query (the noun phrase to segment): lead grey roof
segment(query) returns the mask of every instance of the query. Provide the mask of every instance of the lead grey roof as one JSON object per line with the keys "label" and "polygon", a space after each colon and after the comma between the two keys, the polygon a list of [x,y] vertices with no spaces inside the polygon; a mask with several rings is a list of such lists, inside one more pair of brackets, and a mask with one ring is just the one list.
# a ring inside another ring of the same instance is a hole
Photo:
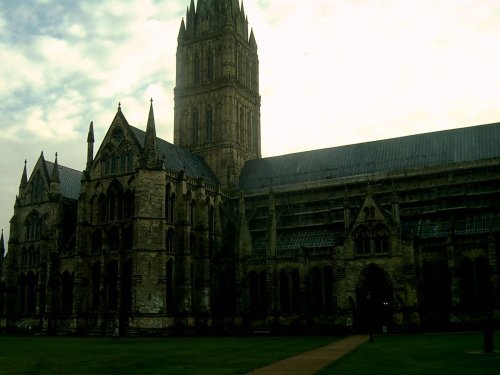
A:
{"label": "lead grey roof", "polygon": [[[62,165],[59,165],[60,193],[63,197],[71,199],[78,199],[80,192],[82,172],[66,167]],[[54,164],[53,162],[45,161],[48,171],[52,171]]]}
{"label": "lead grey roof", "polygon": [[[157,137],[158,154],[160,158],[164,157],[165,167],[174,171],[178,171],[185,170],[186,175],[193,178],[203,178],[208,183],[215,186],[218,186],[218,180],[212,171],[201,157],[190,152],[182,147],[175,145]],[[142,148],[143,147],[145,138],[145,133],[144,131],[133,126],[129,126]]]}
{"label": "lead grey roof", "polygon": [[248,161],[243,168],[240,179],[240,188],[245,191],[331,179],[359,176],[365,176],[377,173],[403,171],[425,167],[482,160],[500,157],[500,123],[489,124],[402,137],[291,154]]}

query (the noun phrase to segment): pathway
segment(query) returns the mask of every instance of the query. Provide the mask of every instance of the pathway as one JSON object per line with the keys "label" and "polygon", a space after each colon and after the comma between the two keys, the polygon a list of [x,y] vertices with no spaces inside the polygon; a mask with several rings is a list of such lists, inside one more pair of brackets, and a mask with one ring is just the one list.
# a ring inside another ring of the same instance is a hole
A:
{"label": "pathway", "polygon": [[353,335],[319,348],[302,353],[296,356],[290,357],[272,364],[255,370],[247,374],[248,375],[310,375],[314,374],[327,365],[343,356],[368,341],[369,337],[366,335]]}

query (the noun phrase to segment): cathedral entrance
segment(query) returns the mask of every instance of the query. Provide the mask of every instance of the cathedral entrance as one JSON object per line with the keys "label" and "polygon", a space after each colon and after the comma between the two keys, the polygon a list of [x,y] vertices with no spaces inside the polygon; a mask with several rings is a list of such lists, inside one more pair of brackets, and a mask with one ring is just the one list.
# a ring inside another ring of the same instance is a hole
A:
{"label": "cathedral entrance", "polygon": [[390,329],[393,322],[393,288],[389,277],[383,269],[373,264],[369,264],[360,274],[356,291],[356,319],[355,324],[357,329],[366,332],[381,332],[385,329]]}

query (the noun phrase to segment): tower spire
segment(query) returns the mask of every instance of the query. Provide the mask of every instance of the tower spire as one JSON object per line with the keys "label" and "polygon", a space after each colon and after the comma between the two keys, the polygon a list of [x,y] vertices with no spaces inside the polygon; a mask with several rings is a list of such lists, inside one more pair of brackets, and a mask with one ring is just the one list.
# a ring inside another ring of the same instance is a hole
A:
{"label": "tower spire", "polygon": [[58,154],[56,151],[55,156],[55,161],[52,169],[51,178],[51,183],[56,182],[54,183],[59,183],[60,181],[59,173],[58,158]]}
{"label": "tower spire", "polygon": [[254,48],[257,49],[257,45],[253,30],[253,28],[252,27],[250,34],[249,40],[249,44]]}
{"label": "tower spire", "polygon": [[145,137],[144,143],[144,147],[143,166],[147,168],[154,168],[157,166],[158,154],[155,124],[153,108],[153,99],[151,99],[150,109],[148,119]]}
{"label": "tower spire", "polygon": [[56,194],[60,193],[60,177],[59,173],[58,156],[57,151],[55,154],[55,161],[52,168],[50,180],[50,189],[51,193],[56,193]]}
{"label": "tower spire", "polygon": [[181,24],[178,35],[178,40],[182,40],[180,39],[184,38],[186,32],[186,28],[184,20],[184,17],[181,22]]}
{"label": "tower spire", "polygon": [[94,138],[94,136],[93,121],[91,121],[89,127],[88,135],[87,140],[87,170],[88,170],[93,161]]}
{"label": "tower spire", "polygon": [[5,252],[4,236],[3,229],[1,230],[0,245],[0,277],[2,273],[2,271],[1,267],[2,265]]}
{"label": "tower spire", "polygon": [[20,184],[20,188],[25,188],[27,184],[27,160],[25,159],[24,163],[24,167],[22,175]]}

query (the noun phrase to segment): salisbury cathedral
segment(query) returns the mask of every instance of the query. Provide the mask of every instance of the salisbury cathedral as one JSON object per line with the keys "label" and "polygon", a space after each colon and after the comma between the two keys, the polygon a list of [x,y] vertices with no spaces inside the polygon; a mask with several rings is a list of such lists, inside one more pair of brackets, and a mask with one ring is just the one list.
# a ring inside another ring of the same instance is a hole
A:
{"label": "salisbury cathedral", "polygon": [[178,34],[173,144],[157,137],[153,101],[144,110],[145,125],[129,125],[123,108],[119,107],[101,144],[95,145],[92,122],[87,135],[87,165],[70,168],[42,153],[32,171],[20,168],[19,192],[15,199],[8,248],[0,240],[0,330],[9,331],[28,329],[40,333],[81,334],[163,335],[176,333],[361,331],[370,328],[393,331],[462,328],[473,327],[488,313],[500,318],[500,123],[484,125],[265,158],[261,157],[259,67],[256,40],[239,0],[200,0],[191,2]]}

